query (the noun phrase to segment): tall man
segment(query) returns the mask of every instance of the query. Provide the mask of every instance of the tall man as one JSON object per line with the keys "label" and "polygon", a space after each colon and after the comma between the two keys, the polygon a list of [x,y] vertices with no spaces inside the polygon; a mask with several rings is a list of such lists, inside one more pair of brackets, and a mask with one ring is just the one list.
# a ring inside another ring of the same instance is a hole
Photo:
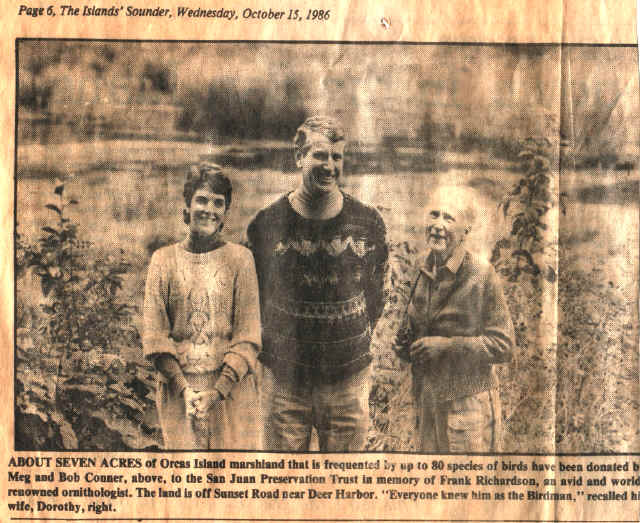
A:
{"label": "tall man", "polygon": [[260,211],[248,227],[247,236],[256,261],[263,318],[263,351],[261,359],[265,367],[267,397],[266,448],[271,450],[308,451],[313,427],[317,429],[320,451],[354,451],[363,449],[368,425],[369,368],[371,357],[369,350],[371,335],[383,308],[383,284],[388,255],[384,223],[378,212],[340,190],[338,184],[342,172],[345,143],[343,129],[333,120],[326,117],[310,117],[299,128],[294,139],[296,164],[302,173],[302,182],[296,190],[283,196],[272,205]]}
{"label": "tall man", "polygon": [[473,225],[475,215],[473,206],[477,200],[472,191],[458,187],[444,187],[434,191],[425,209],[425,256],[418,262],[402,337],[395,342],[402,356],[412,361],[413,388],[417,410],[418,451],[427,452],[496,452],[500,450],[502,422],[497,377],[493,366],[510,360],[514,337],[513,326],[500,283],[492,266],[466,250],[464,242]]}

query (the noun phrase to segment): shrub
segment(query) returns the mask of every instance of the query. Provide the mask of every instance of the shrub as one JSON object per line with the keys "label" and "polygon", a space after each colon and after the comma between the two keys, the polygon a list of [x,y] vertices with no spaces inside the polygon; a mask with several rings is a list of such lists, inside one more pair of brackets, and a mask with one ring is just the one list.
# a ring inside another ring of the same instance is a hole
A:
{"label": "shrub", "polygon": [[511,219],[511,229],[508,235],[498,241],[494,247],[491,260],[497,271],[510,281],[518,281],[521,276],[528,274],[535,285],[541,277],[552,283],[556,280],[556,270],[553,265],[544,263],[544,255],[552,243],[547,238],[548,224],[544,220],[553,207],[556,199],[553,194],[551,163],[551,143],[545,138],[539,139],[529,138],[522,145],[522,149],[519,154],[522,170],[521,178],[504,197],[500,205],[506,219]]}
{"label": "shrub", "polygon": [[78,239],[77,226],[66,217],[65,210],[78,202],[64,197],[64,184],[59,181],[54,190],[57,202],[45,205],[56,217],[53,223],[42,228],[42,234],[37,244],[32,246],[17,238],[17,259],[22,267],[31,268],[40,280],[43,302],[38,316],[23,328],[16,340],[16,406],[16,449],[56,449],[60,448],[113,449],[145,448],[157,446],[159,430],[145,423],[145,412],[154,405],[149,396],[154,387],[148,369],[123,360],[118,355],[122,347],[140,346],[139,335],[131,320],[135,308],[121,301],[122,276],[130,269],[127,262],[110,258],[92,259],[90,255],[91,244]]}
{"label": "shrub", "polygon": [[555,414],[555,396],[557,379],[556,342],[554,335],[557,327],[554,315],[555,283],[557,279],[556,259],[558,231],[549,229],[548,217],[557,200],[554,194],[551,142],[545,138],[528,138],[521,143],[519,155],[521,176],[503,198],[500,207],[509,226],[509,233],[497,241],[492,252],[491,262],[503,279],[504,289],[515,329],[516,345],[512,362],[499,369],[502,384],[501,392],[505,421],[505,448],[512,451],[554,452]]}
{"label": "shrub", "polygon": [[557,359],[558,379],[556,406],[556,439],[558,452],[622,452],[637,451],[638,373],[637,329],[633,321],[633,307],[625,298],[623,291],[599,269],[587,271],[576,268],[573,260],[569,259],[563,263],[564,270],[560,273],[558,309],[559,313],[559,329]]}
{"label": "shrub", "polygon": [[410,366],[398,358],[391,345],[400,326],[405,305],[408,299],[412,283],[410,267],[414,266],[418,249],[407,241],[399,242],[389,241],[390,259],[389,275],[386,287],[387,297],[386,306],[379,321],[372,342],[373,364],[373,380],[369,400],[371,424],[366,450],[395,451],[415,450],[413,434],[415,417],[415,409],[411,392],[411,377]]}

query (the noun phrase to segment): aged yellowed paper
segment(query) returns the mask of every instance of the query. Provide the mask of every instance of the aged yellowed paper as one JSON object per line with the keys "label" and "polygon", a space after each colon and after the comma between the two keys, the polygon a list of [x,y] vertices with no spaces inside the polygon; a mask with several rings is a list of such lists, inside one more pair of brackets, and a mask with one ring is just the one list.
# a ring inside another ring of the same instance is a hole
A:
{"label": "aged yellowed paper", "polygon": [[640,216],[638,55],[635,2],[593,1],[352,2],[220,3],[169,0],[156,4],[9,2],[2,12],[1,210],[4,222],[1,314],[3,427],[0,513],[5,521],[637,521],[640,516],[640,389],[638,345],[638,293]]}

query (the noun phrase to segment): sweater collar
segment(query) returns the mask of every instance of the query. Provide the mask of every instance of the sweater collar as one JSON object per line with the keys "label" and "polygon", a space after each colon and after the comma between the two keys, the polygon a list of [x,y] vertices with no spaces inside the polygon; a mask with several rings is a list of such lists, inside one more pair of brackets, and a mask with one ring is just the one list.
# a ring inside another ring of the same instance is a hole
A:
{"label": "sweater collar", "polygon": [[213,251],[225,245],[226,243],[219,233],[213,237],[204,242],[198,244],[194,244],[188,235],[181,243],[182,248],[186,251],[190,253],[197,254],[202,254]]}
{"label": "sweater collar", "polygon": [[300,187],[288,195],[290,207],[298,214],[309,219],[319,219],[324,220],[333,218],[341,213],[344,203],[344,194],[338,189],[327,194],[315,195],[310,194],[306,186],[302,185]]}
{"label": "sweater collar", "polygon": [[[444,267],[448,269],[452,274],[456,274],[460,268],[466,254],[466,250],[460,244],[453,252],[445,264]],[[430,257],[432,249],[428,249],[419,264],[420,271],[433,280],[436,278],[437,269]]]}

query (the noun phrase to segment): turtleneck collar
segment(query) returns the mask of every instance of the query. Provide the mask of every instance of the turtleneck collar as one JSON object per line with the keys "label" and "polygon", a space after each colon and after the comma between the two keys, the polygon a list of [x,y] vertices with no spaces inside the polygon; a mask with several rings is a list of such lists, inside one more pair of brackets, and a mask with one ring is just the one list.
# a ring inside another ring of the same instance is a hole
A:
{"label": "turtleneck collar", "polygon": [[183,242],[184,249],[189,252],[198,254],[212,251],[222,246],[226,243],[221,237],[219,232],[213,236],[206,238],[193,237],[190,233]]}
{"label": "turtleneck collar", "polygon": [[289,194],[289,201],[294,211],[306,218],[313,219],[330,219],[335,217],[341,212],[344,201],[344,197],[341,191],[337,189],[328,193],[313,193],[302,183],[296,190]]}

